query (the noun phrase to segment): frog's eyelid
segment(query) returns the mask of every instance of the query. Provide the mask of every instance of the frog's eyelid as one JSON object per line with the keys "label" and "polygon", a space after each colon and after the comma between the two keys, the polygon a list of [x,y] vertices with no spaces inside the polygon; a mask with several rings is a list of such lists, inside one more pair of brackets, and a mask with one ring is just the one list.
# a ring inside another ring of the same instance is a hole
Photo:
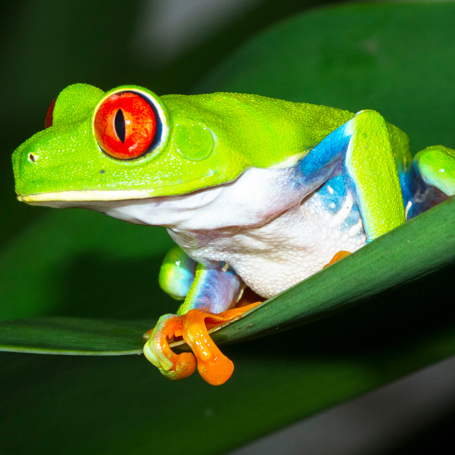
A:
{"label": "frog's eyelid", "polygon": [[54,98],[49,107],[47,111],[46,117],[45,120],[45,128],[48,128],[52,126],[53,122],[53,114],[55,105],[57,98]]}

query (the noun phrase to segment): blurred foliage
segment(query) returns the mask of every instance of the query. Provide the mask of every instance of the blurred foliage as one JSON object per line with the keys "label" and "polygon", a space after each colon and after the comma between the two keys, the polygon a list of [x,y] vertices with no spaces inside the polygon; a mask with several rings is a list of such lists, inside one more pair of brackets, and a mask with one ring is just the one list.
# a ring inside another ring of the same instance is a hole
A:
{"label": "blurred foliage", "polygon": [[[453,307],[446,298],[454,267],[375,301],[296,330],[223,349],[236,365],[234,377],[223,387],[212,388],[195,376],[179,383],[166,382],[142,357],[92,358],[2,354],[0,365],[0,452],[7,454],[38,453],[133,454],[153,450],[161,453],[220,453],[286,424],[367,391],[446,356],[455,349]],[[64,86],[74,82],[88,82],[106,89],[122,83],[139,83],[158,91],[185,92],[240,41],[270,22],[300,8],[302,2],[266,2],[158,75],[150,74],[131,57],[129,46],[138,2],[66,2],[30,0],[15,4],[9,1],[1,16],[2,99],[8,108],[0,113],[6,132],[0,184],[3,218],[0,269],[1,319],[37,315],[63,315],[111,318],[149,318],[174,309],[176,304],[161,293],[155,283],[160,259],[170,242],[164,230],[123,224],[94,213],[79,211],[54,211],[19,204],[14,200],[10,155],[16,146],[41,128],[48,104]],[[455,87],[454,4],[450,3],[417,4],[355,5],[318,10],[287,20],[256,37],[197,84],[196,91],[236,90],[357,110],[371,107],[411,135],[414,151],[438,142],[454,147]]]}

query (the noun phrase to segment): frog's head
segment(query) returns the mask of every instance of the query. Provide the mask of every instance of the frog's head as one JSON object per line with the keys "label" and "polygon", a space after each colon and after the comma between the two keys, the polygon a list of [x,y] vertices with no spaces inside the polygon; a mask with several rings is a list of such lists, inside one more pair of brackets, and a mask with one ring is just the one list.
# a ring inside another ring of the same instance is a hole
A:
{"label": "frog's head", "polygon": [[204,123],[203,117],[194,106],[160,98],[148,90],[137,86],[123,86],[104,93],[95,87],[84,84],[75,84],[63,90],[50,108],[46,120],[46,129],[36,134],[16,149],[13,155],[13,165],[18,198],[25,202],[41,204],[50,201],[102,201],[135,199],[185,194],[200,189],[232,181],[242,172],[245,164],[228,158],[229,151],[222,145],[215,132]]}

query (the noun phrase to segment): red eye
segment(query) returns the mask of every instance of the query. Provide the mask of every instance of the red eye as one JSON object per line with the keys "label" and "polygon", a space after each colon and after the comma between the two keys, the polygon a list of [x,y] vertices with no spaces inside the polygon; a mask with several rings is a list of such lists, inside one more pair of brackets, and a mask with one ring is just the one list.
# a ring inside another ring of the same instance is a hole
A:
{"label": "red eye", "polygon": [[56,100],[56,97],[51,103],[48,109],[45,120],[45,128],[48,128],[52,126],[53,122],[53,113]]}
{"label": "red eye", "polygon": [[156,129],[156,120],[154,112],[150,104],[144,98],[137,94],[132,92],[120,92],[112,95],[105,99],[99,107],[96,113],[94,123],[94,128],[97,141],[101,147],[105,152],[113,157],[120,159],[130,159],[138,157],[147,151],[154,137]]}

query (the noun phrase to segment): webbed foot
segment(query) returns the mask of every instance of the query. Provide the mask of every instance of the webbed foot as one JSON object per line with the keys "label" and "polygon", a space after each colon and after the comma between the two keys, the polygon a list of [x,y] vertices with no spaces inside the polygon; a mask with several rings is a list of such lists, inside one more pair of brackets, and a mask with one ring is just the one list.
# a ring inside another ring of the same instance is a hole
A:
{"label": "webbed foot", "polygon": [[[222,354],[209,335],[208,329],[232,321],[262,302],[257,302],[249,305],[233,309],[217,314],[208,313],[197,309],[190,310],[185,315],[165,315],[160,318],[155,328],[144,335],[148,340],[144,347],[144,353],[148,360],[159,369],[162,374],[168,378],[174,380],[182,379],[191,375],[197,368],[204,380],[213,385],[220,385],[227,381],[232,374],[234,369],[232,361]],[[171,350],[169,343],[180,337],[192,348],[193,354],[189,353],[176,354]]]}

